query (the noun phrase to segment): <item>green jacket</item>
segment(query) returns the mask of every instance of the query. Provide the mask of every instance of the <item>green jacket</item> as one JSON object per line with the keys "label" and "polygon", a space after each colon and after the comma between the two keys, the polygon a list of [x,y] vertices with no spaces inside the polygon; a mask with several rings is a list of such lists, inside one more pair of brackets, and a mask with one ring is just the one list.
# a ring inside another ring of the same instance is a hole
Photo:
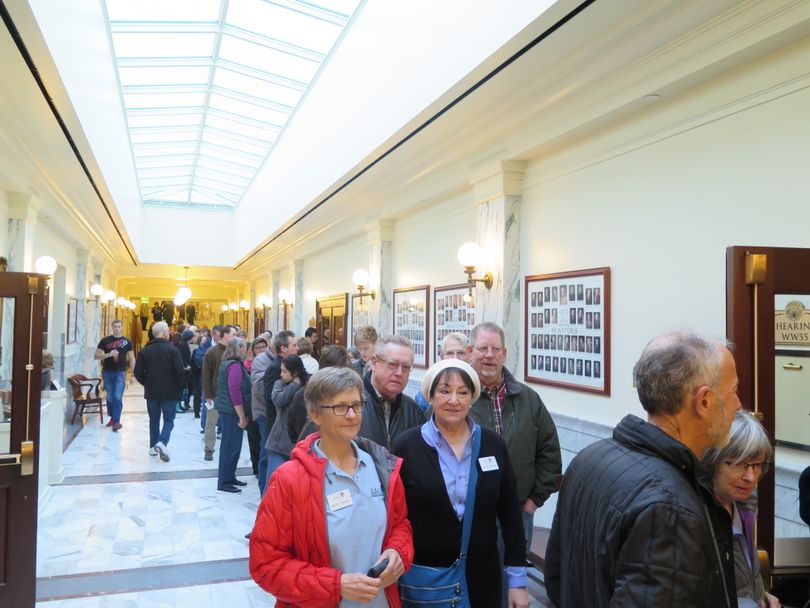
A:
{"label": "green jacket", "polygon": [[[539,508],[556,489],[555,479],[562,471],[560,448],[555,424],[537,393],[517,380],[505,367],[503,371],[507,392],[502,408],[502,436],[507,446],[517,482],[518,497],[521,503],[530,497]],[[470,417],[482,427],[495,430],[494,416],[491,399],[484,392],[471,407]]]}

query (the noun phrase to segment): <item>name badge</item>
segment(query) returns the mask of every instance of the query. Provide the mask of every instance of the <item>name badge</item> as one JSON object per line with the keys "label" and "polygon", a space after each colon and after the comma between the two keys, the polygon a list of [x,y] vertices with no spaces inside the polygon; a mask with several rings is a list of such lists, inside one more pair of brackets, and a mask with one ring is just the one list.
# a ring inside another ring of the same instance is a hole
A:
{"label": "name badge", "polygon": [[493,456],[479,458],[479,464],[482,471],[483,472],[498,470],[499,468],[496,458]]}
{"label": "name badge", "polygon": [[349,490],[343,490],[327,495],[327,502],[331,511],[335,512],[352,505],[352,498]]}

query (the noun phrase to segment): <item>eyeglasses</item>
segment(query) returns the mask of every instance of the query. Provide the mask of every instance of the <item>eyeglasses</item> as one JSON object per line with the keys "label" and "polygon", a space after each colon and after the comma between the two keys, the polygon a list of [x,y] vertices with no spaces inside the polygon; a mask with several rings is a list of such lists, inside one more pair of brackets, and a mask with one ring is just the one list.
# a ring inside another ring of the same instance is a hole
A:
{"label": "eyeglasses", "polygon": [[444,358],[454,358],[458,359],[463,357],[467,351],[465,350],[449,350],[444,353]]}
{"label": "eyeglasses", "polygon": [[350,408],[354,414],[361,414],[363,409],[365,406],[365,401],[356,401],[349,404],[340,404],[319,406],[322,409],[331,409],[334,415],[341,416],[346,416]]}
{"label": "eyeglasses", "polygon": [[733,471],[738,474],[743,474],[748,471],[749,466],[755,475],[761,474],[765,465],[769,464],[766,462],[736,462],[725,460],[724,464],[728,466]]}
{"label": "eyeglasses", "polygon": [[503,350],[501,347],[481,346],[483,347],[476,347],[475,349],[479,354],[484,355],[491,351],[492,355],[496,356],[500,355]]}
{"label": "eyeglasses", "polygon": [[388,370],[394,372],[401,369],[403,373],[410,373],[413,367],[411,364],[390,361],[377,355],[376,360],[381,361],[385,363]]}

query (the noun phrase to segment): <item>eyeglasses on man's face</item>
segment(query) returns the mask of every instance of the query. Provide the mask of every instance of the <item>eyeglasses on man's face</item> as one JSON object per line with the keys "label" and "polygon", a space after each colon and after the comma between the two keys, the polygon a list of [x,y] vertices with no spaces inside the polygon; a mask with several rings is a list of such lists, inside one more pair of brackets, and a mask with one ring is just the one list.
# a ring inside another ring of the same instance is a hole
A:
{"label": "eyeglasses on man's face", "polygon": [[401,369],[402,373],[410,373],[413,367],[412,365],[407,363],[401,362],[396,362],[388,360],[378,355],[375,360],[385,363],[386,368],[391,372],[395,372]]}
{"label": "eyeglasses on man's face", "polygon": [[330,405],[326,405],[318,406],[322,409],[331,409],[333,413],[338,416],[346,416],[350,408],[354,414],[361,414],[366,402],[361,400],[359,401],[355,401],[351,403],[346,403]]}
{"label": "eyeglasses on man's face", "polygon": [[737,474],[745,474],[750,467],[752,471],[755,475],[761,475],[763,468],[768,462],[743,462],[745,461],[736,462],[727,460],[723,463]]}

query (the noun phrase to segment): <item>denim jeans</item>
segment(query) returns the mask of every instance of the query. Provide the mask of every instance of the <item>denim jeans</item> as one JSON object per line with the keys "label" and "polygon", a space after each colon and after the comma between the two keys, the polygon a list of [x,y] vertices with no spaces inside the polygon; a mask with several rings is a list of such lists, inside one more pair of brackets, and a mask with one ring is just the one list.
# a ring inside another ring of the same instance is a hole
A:
{"label": "denim jeans", "polygon": [[265,447],[269,430],[267,427],[267,420],[264,414],[256,417],[255,421],[259,428],[260,434],[260,445],[258,471],[258,485],[261,497],[264,495],[267,479],[267,473],[268,453]]}
{"label": "denim jeans", "polygon": [[[176,413],[175,407],[177,402],[176,400],[147,400],[147,408],[149,420],[150,447],[154,447],[160,440],[166,447],[168,445],[173,427]],[[161,430],[160,426],[161,413],[163,417],[163,426]]]}
{"label": "denim jeans", "polygon": [[268,454],[267,465],[266,482],[265,489],[269,482],[270,479],[277,468],[286,462],[290,460],[290,457],[268,449],[267,454]]}
{"label": "denim jeans", "polygon": [[122,399],[126,381],[126,373],[122,370],[110,371],[106,370],[102,370],[102,378],[107,396],[108,413],[114,423],[119,423],[123,407]]}
{"label": "denim jeans", "polygon": [[244,433],[243,429],[239,428],[237,415],[223,412],[218,412],[220,420],[222,424],[222,435],[219,454],[218,483],[219,490],[225,485],[233,484],[236,479],[236,471],[241,450]]}

